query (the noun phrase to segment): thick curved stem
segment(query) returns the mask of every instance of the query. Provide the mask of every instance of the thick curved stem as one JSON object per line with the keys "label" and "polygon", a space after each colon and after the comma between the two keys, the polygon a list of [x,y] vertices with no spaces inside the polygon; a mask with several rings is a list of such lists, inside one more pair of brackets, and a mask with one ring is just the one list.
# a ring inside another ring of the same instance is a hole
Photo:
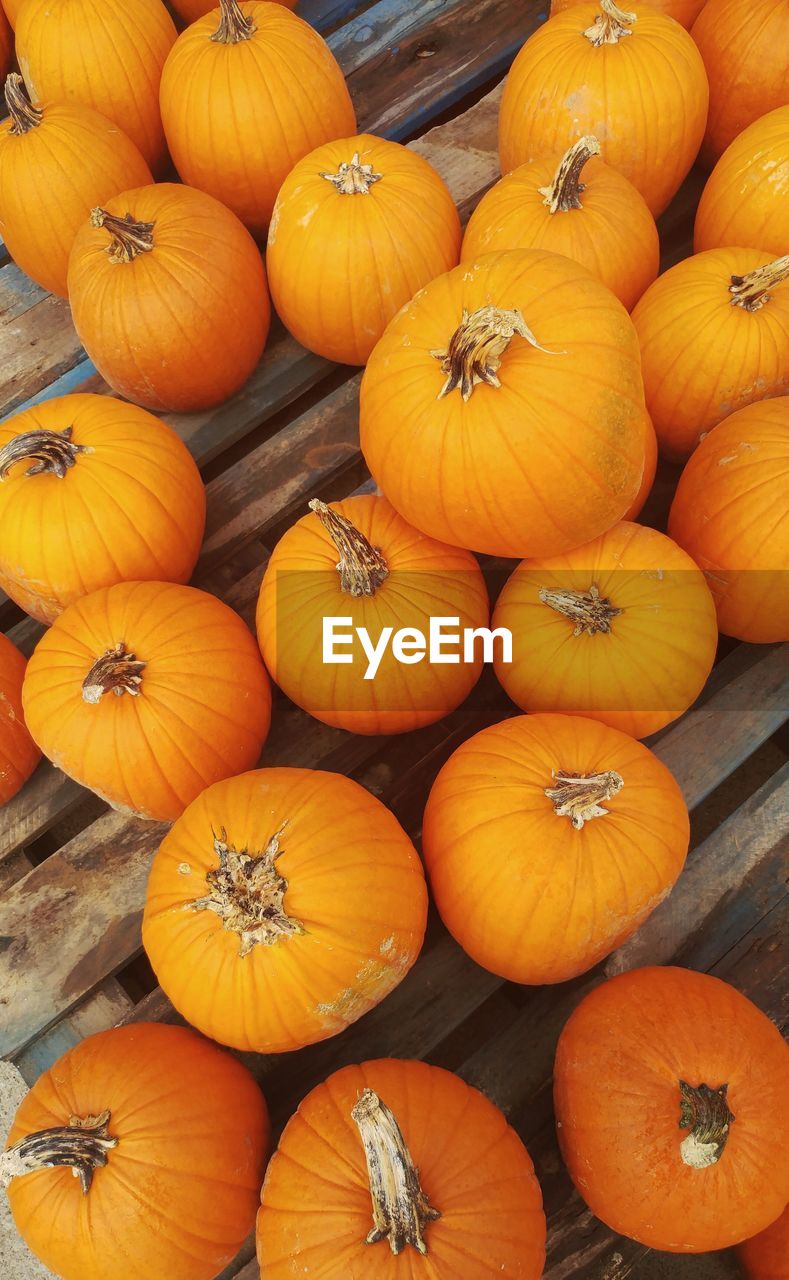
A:
{"label": "thick curved stem", "polygon": [[553,772],[554,786],[545,790],[545,795],[553,801],[555,815],[568,817],[575,829],[579,830],[591,819],[606,816],[609,811],[602,807],[603,803],[610,800],[621,791],[624,781],[620,774],[612,770],[596,774],[575,774],[563,771]]}
{"label": "thick curved stem", "polygon": [[109,649],[94,662],[83,682],[82,689],[83,700],[91,705],[99,703],[104,694],[110,691],[118,697],[126,693],[132,696],[139,696],[141,692],[142,673],[147,663],[137,660],[134,653],[127,651],[124,644],[121,640],[114,649]]}
{"label": "thick curved stem", "polygon": [[137,222],[129,212],[122,219],[100,208],[94,208],[90,215],[91,226],[105,229],[110,233],[111,239],[106,251],[113,262],[120,263],[129,263],[142,253],[151,251],[154,247],[153,232],[155,223]]}
{"label": "thick curved stem", "polygon": [[9,133],[16,136],[22,135],[39,126],[43,118],[43,109],[33,105],[26,92],[22,76],[17,73],[11,73],[6,77],[4,93],[5,100],[12,123]]}
{"label": "thick curved stem", "polygon": [[770,291],[789,277],[789,253],[743,276],[732,276],[729,291],[732,296],[731,303],[749,312],[757,311],[770,301],[771,295]]}
{"label": "thick curved stem", "polygon": [[342,162],[336,174],[322,172],[320,176],[334,185],[338,192],[342,194],[368,194],[371,186],[382,179],[382,174],[374,172],[372,164],[361,164],[360,155],[357,151],[349,162]]}
{"label": "thick curved stem", "polygon": [[283,938],[305,932],[301,923],[287,915],[283,902],[289,884],[274,866],[282,851],[280,840],[285,824],[271,837],[263,853],[251,854],[246,849],[239,851],[229,843],[225,829],[214,835],[214,849],[219,861],[218,867],[208,872],[205,877],[210,893],[188,904],[188,910],[210,910],[222,920],[224,928],[239,934],[239,956],[244,957],[257,945],[272,945]]}
{"label": "thick curved stem", "polygon": [[582,33],[595,48],[607,44],[617,44],[621,38],[633,35],[632,27],[637,20],[637,15],[633,12],[621,10],[612,0],[600,0],[600,6],[603,12],[595,18],[594,23]]}
{"label": "thick curved stem", "polygon": [[366,1243],[373,1244],[388,1238],[392,1253],[398,1255],[409,1244],[422,1255],[428,1254],[424,1233],[427,1224],[441,1217],[441,1212],[432,1207],[421,1187],[418,1173],[394,1115],[372,1089],[365,1089],[351,1113],[358,1128],[365,1152],[372,1204],[374,1226],[366,1238]]}
{"label": "thick curved stem", "polygon": [[729,1135],[731,1123],[736,1119],[726,1102],[728,1084],[712,1088],[703,1083],[695,1087],[679,1079],[680,1101],[680,1129],[692,1130],[680,1144],[680,1151],[683,1162],[695,1169],[703,1169],[716,1163],[722,1156]]}
{"label": "thick curved stem", "polygon": [[108,1164],[107,1152],[118,1145],[119,1140],[108,1133],[111,1113],[107,1110],[97,1116],[70,1117],[69,1125],[36,1132],[22,1138],[0,1156],[0,1185],[8,1186],[13,1179],[45,1168],[70,1167],[74,1176],[79,1178],[84,1195],[89,1191],[95,1169]]}
{"label": "thick curved stem", "polygon": [[593,583],[588,591],[539,589],[539,600],[575,623],[573,634],[577,636],[584,634],[602,634],[610,632],[612,620],[624,611],[620,608],[613,606],[609,599],[600,596],[599,589]]}
{"label": "thick curved stem", "polygon": [[364,596],[373,596],[380,585],[389,575],[388,565],[379,549],[373,547],[366,537],[346,518],[319,500],[314,499],[309,502],[310,510],[316,514],[330,535],[340,556],[337,566],[342,591],[355,597]]}
{"label": "thick curved stem", "polygon": [[219,0],[220,12],[220,25],[210,38],[214,42],[226,44],[234,44],[248,40],[253,36],[257,29],[252,17],[244,15],[237,0]]}
{"label": "thick curved stem", "polygon": [[71,441],[73,427],[66,427],[61,433],[45,430],[36,430],[20,434],[9,441],[0,449],[0,481],[5,479],[13,466],[22,461],[33,460],[33,465],[27,468],[25,475],[30,476],[45,472],[63,478],[69,468],[74,467],[78,453],[90,452],[89,448]]}
{"label": "thick curved stem", "polygon": [[538,189],[551,213],[564,212],[583,208],[580,196],[585,188],[580,179],[581,172],[589,159],[600,154],[600,145],[596,138],[588,135],[578,140],[565,154],[559,164],[553,181],[550,186]]}
{"label": "thick curved stem", "polygon": [[437,397],[440,400],[459,387],[463,401],[468,401],[476,384],[483,383],[496,388],[501,386],[497,373],[504,353],[515,335],[521,337],[538,350],[551,355],[566,354],[562,352],[552,352],[541,346],[517,309],[507,310],[488,305],[470,314],[464,310],[461,323],[451,337],[446,350],[432,350],[430,354],[441,362],[441,370],[448,376]]}

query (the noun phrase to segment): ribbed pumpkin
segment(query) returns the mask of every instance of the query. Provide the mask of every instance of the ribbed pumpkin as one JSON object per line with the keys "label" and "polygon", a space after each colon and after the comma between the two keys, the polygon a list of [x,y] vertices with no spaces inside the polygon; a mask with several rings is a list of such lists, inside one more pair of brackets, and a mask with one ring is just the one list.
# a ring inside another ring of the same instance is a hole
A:
{"label": "ribbed pumpkin", "polygon": [[446,185],[425,159],[402,145],[367,134],[324,144],[295,165],[279,191],[269,231],[266,263],[274,307],[289,330],[308,349],[339,363],[364,364],[389,321],[418,290],[458,263],[461,233],[457,211]]}
{"label": "ribbed pumpkin", "polygon": [[482,655],[478,648],[471,660],[441,666],[416,657],[414,648],[395,655],[394,638],[387,647],[373,679],[364,678],[369,663],[356,639],[353,647],[337,645],[336,654],[352,657],[352,664],[327,666],[323,659],[325,617],[348,618],[341,631],[364,627],[375,645],[387,626],[396,633],[413,628],[429,636],[431,617],[458,618],[460,628],[488,626],[489,604],[485,583],[475,558],[469,552],[429,539],[402,519],[383,496],[357,496],[329,506],[314,500],[311,511],[285,534],[272,553],[261,587],[256,620],[258,639],[266,666],[276,682],[293,701],[323,722],[358,733],[374,734],[407,732],[438,720],[456,708],[470,692],[482,671]]}
{"label": "ribbed pumpkin", "polygon": [[670,514],[669,533],[685,549],[704,572],[717,606],[719,629],[725,634],[756,643],[789,640],[789,594],[785,588],[789,571],[789,510],[785,499],[789,489],[789,400],[783,398],[753,404],[730,416],[701,441],[682,474]]}
{"label": "ribbed pumpkin", "polygon": [[660,253],[657,227],[642,197],[629,180],[599,159],[600,146],[596,139],[586,136],[561,155],[524,164],[502,179],[485,195],[471,217],[464,236],[461,258],[464,262],[475,260],[482,252],[510,249],[541,249],[562,254],[582,264],[611,289],[629,311],[657,274]]}
{"label": "ribbed pumpkin", "polygon": [[33,772],[40,758],[40,753],[26,728],[22,708],[22,687],[26,666],[25,659],[9,638],[0,632],[0,807],[8,802],[21,788]]}
{"label": "ribbed pumpkin", "polygon": [[785,394],[789,388],[789,256],[771,261],[771,254],[754,249],[726,248],[707,251],[683,260],[657,279],[638,303],[632,316],[639,338],[647,408],[656,431],[661,452],[674,461],[687,458],[705,433],[733,412],[753,402]]}
{"label": "ribbed pumpkin", "polygon": [[258,362],[269,334],[270,306],[264,268],[254,241],[236,217],[213,197],[185,186],[164,183],[125,192],[94,211],[78,233],[70,256],[68,285],[73,321],[83,344],[101,374],[116,392],[150,409],[189,412],[214,406],[241,389]]}
{"label": "ribbed pumpkin", "polygon": [[640,488],[633,502],[623,517],[627,521],[636,521],[642,510],[653,488],[657,469],[658,455],[658,447],[656,434],[650,422],[648,422],[645,465]]}
{"label": "ribbed pumpkin", "polygon": [[34,101],[81,104],[92,108],[116,124],[136,145],[152,171],[158,177],[167,163],[166,149],[159,111],[158,92],[162,68],[177,34],[172,19],[160,0],[24,0],[16,30],[16,49],[20,68]]}
{"label": "ribbed pumpkin", "polygon": [[362,381],[360,431],[364,456],[381,489],[404,518],[430,536],[451,544],[499,555],[554,554],[597,536],[619,519],[636,497],[644,469],[646,427],[639,357],[633,327],[621,303],[583,267],[561,256],[536,249],[488,254],[435,280],[394,318],[372,354]]}
{"label": "ribbed pumpkin", "polygon": [[116,582],[146,579],[187,582],[197,560],[205,523],[205,489],[190,452],[173,431],[144,410],[107,396],[81,394],[49,399],[0,425],[0,587],[25,610],[41,622],[50,623],[75,599]]}
{"label": "ribbed pumpkin", "polygon": [[694,1253],[725,1248],[764,1228],[779,1214],[789,1195],[789,1113],[784,1103],[789,1089],[789,1050],[776,1026],[738,990],[710,975],[673,967],[650,967],[619,975],[590,993],[572,1014],[559,1039],[554,1072],[554,1098],[560,1148],[577,1189],[595,1215],[615,1231],[661,1251]]}
{"label": "ribbed pumpkin", "polygon": [[504,1276],[519,1280],[539,1280],[545,1257],[545,1223],[540,1189],[527,1150],[497,1108],[475,1089],[447,1071],[421,1062],[384,1059],[342,1068],[308,1094],[284,1130],[264,1183],[257,1227],[257,1254],[265,1280],[349,1280],[364,1276],[364,1280],[488,1280]]}
{"label": "ribbed pumpkin", "polygon": [[532,715],[513,718],[484,730],[462,744],[441,769],[429,795],[421,836],[432,892],[444,924],[476,963],[511,981],[534,984],[563,982],[586,971],[630,937],[668,893],[682,870],[689,842],[689,819],[681,791],[669,771],[647,748],[629,736],[591,719],[558,715]]}
{"label": "ribbed pumpkin", "polygon": [[121,583],[85,596],[68,607],[41,638],[29,662],[23,689],[23,707],[32,737],[55,765],[122,811],[144,818],[173,821],[207,785],[256,764],[270,723],[270,688],[254,640],[238,615],[214,597],[190,587],[156,582]]}
{"label": "ribbed pumpkin", "polygon": [[702,574],[690,557],[665,535],[653,529],[624,521],[598,540],[562,556],[521,562],[505,585],[494,609],[493,627],[506,627],[513,633],[512,664],[505,664],[496,652],[495,673],[513,701],[526,712],[561,712],[589,716],[639,738],[652,734],[681,715],[701,693],[716,652],[717,632],[714,602]]}
{"label": "ribbed pumpkin", "polygon": [[110,121],[83,104],[58,102],[34,105],[26,98],[21,77],[12,73],[5,83],[5,101],[11,117],[0,128],[0,232],[15,263],[43,288],[66,297],[69,254],[77,233],[93,208],[130,188],[152,182],[151,172],[136,146]]}
{"label": "ribbed pumpkin", "polygon": [[703,157],[711,166],[746,127],[766,113],[789,102],[787,51],[789,44],[789,7],[784,0],[708,0],[692,28],[692,36],[704,61],[710,87],[709,114],[702,152]]}
{"label": "ribbed pumpkin", "polygon": [[149,1280],[154,1276],[177,1280],[211,1280],[235,1255],[252,1226],[270,1138],[266,1104],[252,1076],[241,1063],[186,1028],[144,1022],[103,1031],[79,1043],[39,1077],[19,1107],[0,1166],[11,1179],[8,1193],[16,1225],[33,1252],[63,1280]]}
{"label": "ribbed pumpkin", "polygon": [[[218,8],[217,0],[170,0],[171,7],[177,16],[187,25]],[[287,8],[292,9],[296,7],[297,0],[274,0],[274,3],[281,3]]]}
{"label": "ribbed pumpkin", "polygon": [[[687,29],[691,27],[706,0],[645,0],[656,10],[674,19]],[[551,0],[550,9],[551,17],[583,2],[583,0]]]}
{"label": "ribbed pumpkin", "polygon": [[733,246],[754,248],[779,255],[789,246],[789,104],[770,112],[748,126],[727,148],[718,161],[704,188],[696,214],[694,240],[695,251]]}
{"label": "ribbed pumpkin", "polygon": [[629,179],[642,195],[654,217],[662,212],[684,179],[695,158],[704,133],[709,91],[702,59],[691,37],[677,23],[648,5],[636,5],[632,12],[621,11],[612,0],[575,5],[539,27],[520,51],[507,78],[499,115],[499,151],[503,173],[532,160],[557,153],[589,133],[600,138],[602,159]]}
{"label": "ribbed pumpkin", "polygon": [[789,1204],[783,1213],[777,1220],[756,1236],[737,1247],[737,1258],[748,1280],[789,1280]]}
{"label": "ribbed pumpkin", "polygon": [[221,0],[221,14],[216,10],[197,21],[180,36],[164,68],[161,87],[161,114],[172,157],[183,181],[219,197],[259,239],[265,236],[280,185],[298,160],[323,143],[337,137],[346,138],[356,133],[355,114],[342,72],[323,39],[310,26],[281,5],[255,1],[238,6],[237,0]]}
{"label": "ribbed pumpkin", "polygon": [[240,1049],[269,1053],[295,1049],[338,1033],[384,999],[410,970],[421,948],[426,924],[427,894],[422,867],[414,847],[392,813],[360,785],[342,775],[305,769],[273,768],[243,774],[210,787],[194,801],[165,838],[151,868],[143,926],[143,942],[158,979],[178,1011],[205,1034]]}

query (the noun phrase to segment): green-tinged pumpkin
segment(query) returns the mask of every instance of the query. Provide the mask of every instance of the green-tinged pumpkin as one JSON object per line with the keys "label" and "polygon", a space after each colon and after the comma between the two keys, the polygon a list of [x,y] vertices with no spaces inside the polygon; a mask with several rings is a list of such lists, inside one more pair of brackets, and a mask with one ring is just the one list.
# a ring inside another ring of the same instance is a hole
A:
{"label": "green-tinged pumpkin", "polygon": [[4,805],[17,794],[37,766],[41,753],[26,728],[22,704],[22,688],[27,661],[8,637],[0,632],[0,806]]}

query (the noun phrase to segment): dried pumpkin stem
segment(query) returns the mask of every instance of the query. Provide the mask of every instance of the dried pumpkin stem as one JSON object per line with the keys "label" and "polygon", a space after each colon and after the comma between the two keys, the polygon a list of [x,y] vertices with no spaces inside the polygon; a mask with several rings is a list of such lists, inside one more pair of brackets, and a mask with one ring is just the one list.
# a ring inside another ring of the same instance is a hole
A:
{"label": "dried pumpkin stem", "polygon": [[316,514],[330,535],[340,556],[336,567],[339,573],[341,590],[354,597],[373,596],[380,585],[389,576],[389,568],[379,548],[373,547],[366,537],[346,518],[317,499],[309,501],[310,510]]}
{"label": "dried pumpkin stem", "polygon": [[106,250],[111,261],[118,263],[128,263],[134,260],[139,254],[151,251],[154,246],[153,235],[154,223],[136,221],[130,212],[123,217],[118,217],[100,208],[94,208],[90,215],[90,222],[93,227],[106,229],[110,234],[111,240]]}
{"label": "dried pumpkin stem", "polygon": [[374,172],[372,164],[362,164],[359,152],[355,152],[350,162],[342,162],[336,174],[321,172],[320,177],[332,183],[340,194],[368,194],[371,186],[382,179],[382,174]]}
{"label": "dried pumpkin stem", "polygon": [[388,1238],[392,1254],[399,1255],[408,1244],[423,1255],[429,1253],[423,1235],[427,1224],[441,1217],[441,1212],[432,1207],[420,1184],[419,1175],[394,1115],[373,1090],[366,1088],[350,1113],[359,1130],[365,1153],[372,1204],[374,1226],[366,1238],[366,1243],[373,1244]]}
{"label": "dried pumpkin stem", "polygon": [[712,1088],[703,1083],[695,1087],[680,1079],[679,1083],[680,1097],[680,1129],[692,1130],[680,1144],[680,1151],[683,1162],[693,1168],[702,1169],[717,1163],[723,1153],[730,1131],[730,1125],[735,1119],[726,1102],[728,1083]]}
{"label": "dried pumpkin stem", "polygon": [[134,653],[127,651],[124,644],[121,640],[114,649],[109,649],[94,662],[83,682],[82,689],[83,700],[91,705],[99,703],[104,694],[111,691],[116,697],[127,693],[134,697],[141,694],[142,673],[147,663],[137,660]]}
{"label": "dried pumpkin stem", "polygon": [[45,472],[63,478],[68,470],[75,465],[76,457],[79,453],[90,452],[89,447],[72,442],[73,427],[67,427],[60,433],[43,429],[23,433],[11,439],[0,450],[0,480],[4,480],[14,464],[33,459],[33,463],[24,473],[29,476]]}
{"label": "dried pumpkin stem", "polygon": [[618,772],[612,770],[596,774],[575,774],[563,771],[553,772],[554,785],[545,790],[545,795],[553,801],[555,815],[569,818],[573,827],[578,830],[582,829],[585,822],[595,818],[606,816],[609,811],[602,807],[603,803],[610,800],[622,790],[625,782]]}
{"label": "dried pumpkin stem", "polygon": [[552,214],[583,208],[580,195],[586,188],[580,181],[581,172],[589,159],[600,154],[600,145],[596,138],[588,135],[578,140],[565,154],[559,164],[553,181],[550,186],[538,189],[539,194],[544,195],[544,202]]}
{"label": "dried pumpkin stem", "polygon": [[16,136],[25,134],[41,124],[43,117],[43,109],[33,105],[26,92],[22,76],[17,73],[10,73],[6,78],[4,90],[5,101],[12,123],[9,133]]}
{"label": "dried pumpkin stem", "polygon": [[596,585],[592,584],[588,591],[554,590],[543,588],[539,590],[539,600],[575,623],[573,634],[577,637],[583,633],[587,634],[610,633],[612,619],[624,611],[620,608],[613,606],[610,600],[601,596]]}
{"label": "dried pumpkin stem", "polygon": [[250,39],[257,29],[252,16],[245,16],[236,0],[220,0],[220,23],[218,28],[209,38],[214,42],[228,44],[239,43]]}
{"label": "dried pumpkin stem", "polygon": [[13,1179],[45,1168],[70,1167],[74,1176],[79,1179],[84,1195],[89,1191],[95,1169],[106,1166],[108,1162],[107,1152],[119,1145],[119,1139],[109,1134],[111,1112],[107,1110],[96,1116],[90,1115],[84,1118],[70,1117],[68,1126],[56,1127],[30,1134],[21,1139],[0,1156],[0,1185],[8,1186]]}
{"label": "dried pumpkin stem", "polygon": [[240,937],[239,956],[244,957],[257,945],[272,945],[285,937],[304,932],[303,925],[286,914],[284,903],[288,883],[274,865],[282,853],[280,838],[285,828],[284,823],[271,838],[262,853],[253,854],[244,849],[239,851],[229,842],[225,829],[214,835],[214,849],[219,865],[207,873],[205,878],[210,892],[188,904],[188,910],[210,910],[222,920],[224,929],[236,932]]}
{"label": "dried pumpkin stem", "polygon": [[488,305],[470,314],[464,309],[461,323],[451,337],[446,350],[433,350],[429,353],[440,362],[442,372],[448,376],[437,397],[440,400],[459,387],[463,401],[468,401],[476,384],[483,383],[497,388],[501,385],[497,374],[503,355],[512,339],[517,335],[545,354],[566,354],[562,352],[551,352],[541,346],[517,309],[507,310]]}
{"label": "dried pumpkin stem", "polygon": [[771,298],[770,290],[789,278],[789,253],[743,276],[732,275],[729,290],[732,304],[751,312],[760,310]]}
{"label": "dried pumpkin stem", "polygon": [[601,0],[600,5],[602,13],[596,17],[593,24],[582,33],[595,48],[607,44],[617,44],[621,38],[632,35],[632,26],[637,20],[637,15],[630,11],[621,10],[612,0]]}

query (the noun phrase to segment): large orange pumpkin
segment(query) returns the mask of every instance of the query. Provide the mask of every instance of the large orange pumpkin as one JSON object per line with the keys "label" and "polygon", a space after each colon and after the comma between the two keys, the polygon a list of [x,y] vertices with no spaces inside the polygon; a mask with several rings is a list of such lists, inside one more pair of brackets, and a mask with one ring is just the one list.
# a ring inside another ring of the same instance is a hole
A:
{"label": "large orange pumpkin", "polygon": [[173,821],[207,785],[256,764],[270,723],[270,687],[253,638],[239,616],[214,597],[190,587],[156,582],[123,583],[92,593],[69,606],[40,640],[30,660],[23,688],[23,703],[30,734],[55,765],[119,809],[144,818]]}
{"label": "large orange pumpkin", "polygon": [[728,1247],[761,1230],[779,1215],[789,1196],[789,1115],[785,1103],[789,1087],[789,1050],[776,1026],[754,1005],[730,985],[710,975],[672,967],[649,967],[617,976],[588,995],[572,1014],[559,1039],[554,1072],[554,1098],[560,1147],[577,1190],[597,1216],[612,1229],[660,1251],[696,1253]]}
{"label": "large orange pumpkin", "polygon": [[425,159],[402,145],[367,134],[322,145],[297,164],[279,190],[269,231],[266,261],[273,303],[289,331],[308,349],[339,363],[364,364],[390,319],[420,288],[458,263],[461,233],[458,214],[446,185]]}
{"label": "large orange pumpkin", "polygon": [[789,104],[769,112],[743,130],[720,157],[702,193],[695,220],[694,251],[733,246],[755,248],[778,256],[789,246]]}
{"label": "large orange pumpkin", "polygon": [[461,260],[469,263],[483,253],[496,250],[534,248],[560,253],[582,264],[611,289],[629,311],[658,273],[660,248],[655,222],[639,192],[625,177],[599,159],[600,145],[593,137],[581,139],[563,154],[522,165],[502,179],[485,195],[471,217],[463,240]]}
{"label": "large orange pumpkin", "polygon": [[323,143],[337,137],[346,138],[356,133],[355,114],[342,72],[320,34],[281,5],[252,0],[240,6],[236,0],[221,0],[221,13],[216,10],[197,21],[180,36],[166,62],[161,85],[161,114],[172,157],[183,181],[219,197],[259,239],[266,233],[279,187],[298,160]]}
{"label": "large orange pumpkin", "polygon": [[268,1053],[295,1049],[338,1033],[386,997],[411,968],[421,948],[426,924],[427,894],[421,863],[411,842],[391,812],[356,782],[337,774],[304,769],[272,768],[243,774],[211,786],[194,801],[165,838],[151,868],[143,925],[143,942],[159,982],[180,1013],[205,1034],[237,1048]]}
{"label": "large orange pumpkin", "polygon": [[74,599],[116,582],[147,579],[187,582],[197,560],[205,522],[205,489],[190,452],[173,431],[144,410],[107,396],[81,394],[50,399],[0,424],[0,585],[22,608],[42,622],[51,623]]}
{"label": "large orange pumpkin", "polygon": [[270,1138],[266,1104],[252,1076],[240,1062],[187,1029],[154,1023],[139,1023],[94,1034],[66,1053],[38,1079],[19,1107],[0,1166],[10,1184],[8,1192],[16,1225],[33,1252],[63,1280],[144,1280],[165,1275],[170,1280],[211,1280],[235,1255],[252,1226]]}
{"label": "large orange pumpkin", "polygon": [[783,1213],[777,1220],[754,1237],[737,1246],[737,1258],[748,1280],[789,1280],[789,1204]]}
{"label": "large orange pumpkin", "polygon": [[640,341],[646,402],[662,452],[673,461],[687,458],[705,433],[730,414],[752,402],[785,394],[789,388],[789,282],[789,254],[772,262],[768,252],[744,248],[725,248],[703,252],[674,265],[649,288],[633,311],[633,321]]}
{"label": "large orange pumpkin", "polygon": [[702,574],[690,557],[665,535],[653,529],[624,521],[596,541],[559,557],[521,562],[505,585],[494,609],[493,626],[508,628],[513,634],[512,664],[505,664],[499,651],[494,655],[497,677],[514,702],[528,713],[554,711],[589,716],[640,738],[649,735],[677,718],[694,702],[704,685],[716,653],[717,631],[714,602]]}
{"label": "large orange pumpkin", "polygon": [[502,173],[542,156],[558,153],[583,136],[592,134],[600,139],[602,159],[634,183],[655,217],[662,212],[684,179],[695,158],[704,133],[709,91],[703,61],[690,35],[673,20],[648,5],[636,5],[632,12],[621,11],[612,0],[602,0],[574,6],[540,26],[521,49],[507,78],[499,115],[499,145]]}
{"label": "large orange pumpkin", "polygon": [[[400,650],[395,634],[414,629],[429,637],[431,617],[458,618],[453,630],[487,627],[489,619],[488,593],[477,561],[469,552],[436,542],[406,523],[383,496],[356,496],[330,506],[313,501],[312,510],[285,534],[273,551],[261,586],[256,619],[258,639],[266,666],[276,682],[293,701],[323,722],[358,733],[376,734],[406,732],[438,720],[456,708],[470,692],[481,674],[483,657],[477,646],[467,662],[462,647],[457,664],[434,664],[413,649]],[[341,657],[351,656],[351,664],[326,665],[324,657],[324,618],[345,618],[341,631],[354,636],[353,647],[338,644],[334,651]],[[373,646],[389,626],[391,639],[372,678],[366,678],[370,665],[355,632],[355,627],[365,628]]]}
{"label": "large orange pumpkin", "polygon": [[622,305],[586,269],[562,256],[538,250],[516,250],[486,255],[435,280],[394,318],[372,354],[362,381],[360,431],[364,457],[383,492],[407,521],[440,541],[498,555],[554,554],[597,536],[618,520],[636,497],[644,470],[646,425],[639,357],[633,327]]}
{"label": "large orange pumpkin", "polygon": [[[184,24],[188,25],[194,22],[199,18],[218,8],[218,0],[170,0],[171,8]],[[274,0],[274,3],[279,3],[290,9],[296,8],[297,0]]]}
{"label": "large orange pumpkin", "polygon": [[[687,29],[691,27],[707,0],[644,0],[652,7],[674,19]],[[550,9],[551,17],[585,1],[583,0],[551,0]]]}
{"label": "large orange pumpkin", "polygon": [[746,127],[766,113],[789,102],[789,85],[787,81],[787,49],[789,45],[789,7],[784,0],[708,0],[692,27],[692,36],[702,56],[709,80],[709,114],[702,152],[703,157],[711,166]]}
{"label": "large orange pumpkin", "polygon": [[26,668],[26,661],[14,644],[4,634],[0,633],[0,806],[4,805],[18,792],[35,769],[40,757],[40,752],[26,729],[22,706],[22,686]]}
{"label": "large orange pumpkin", "polygon": [[257,1253],[265,1280],[288,1280],[297,1275],[307,1280],[418,1280],[491,1280],[502,1275],[517,1280],[539,1280],[545,1257],[545,1222],[540,1189],[527,1150],[496,1107],[475,1089],[445,1070],[422,1062],[385,1059],[342,1068],[307,1095],[286,1127],[268,1169],[257,1226]]}
{"label": "large orange pumpkin", "polygon": [[92,108],[112,121],[134,142],[152,171],[159,177],[166,164],[166,146],[159,112],[158,93],[162,67],[177,34],[172,19],[160,0],[24,0],[16,30],[16,48],[20,68],[34,101],[78,103]]}
{"label": "large orange pumpkin", "polygon": [[756,643],[789,640],[789,510],[786,499],[789,488],[789,400],[782,398],[749,405],[721,423],[701,441],[683,472],[671,510],[668,531],[704,571],[717,607],[719,629],[725,634]]}
{"label": "large orange pumpkin", "polygon": [[513,718],[484,730],[462,744],[441,769],[429,795],[421,836],[432,892],[445,925],[468,954],[479,964],[510,981],[533,984],[562,982],[585,972],[631,936],[668,893],[682,870],[689,842],[689,819],[679,786],[664,765],[639,741],[591,719],[558,715],[532,715]]}
{"label": "large orange pumpkin", "polygon": [[186,412],[213,407],[240,389],[260,359],[270,327],[270,305],[262,260],[252,238],[236,217],[213,197],[178,184],[159,184],[125,192],[94,211],[75,238],[69,265],[68,286],[74,324],[86,350],[107,382],[120,394],[148,408]]}

